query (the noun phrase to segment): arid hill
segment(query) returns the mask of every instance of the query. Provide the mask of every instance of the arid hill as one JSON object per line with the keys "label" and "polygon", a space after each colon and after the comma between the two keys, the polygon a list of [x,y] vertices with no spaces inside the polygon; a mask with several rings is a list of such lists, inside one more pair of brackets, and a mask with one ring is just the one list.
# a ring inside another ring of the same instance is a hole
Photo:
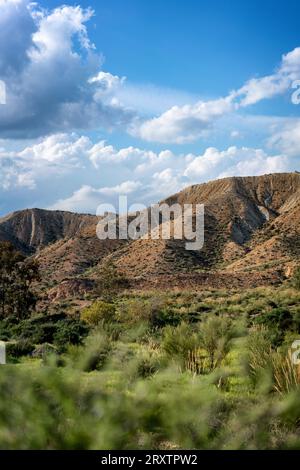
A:
{"label": "arid hill", "polygon": [[36,257],[39,261],[44,285],[51,291],[51,298],[76,297],[76,291],[81,293],[90,290],[104,263],[112,261],[126,276],[135,288],[169,287],[186,288],[192,285],[199,287],[225,287],[272,284],[281,281],[285,276],[289,276],[300,259],[300,173],[288,173],[249,177],[227,178],[189,187],[163,201],[168,204],[205,204],[205,242],[202,251],[186,251],[184,240],[145,240],[128,241],[111,240],[99,241],[96,235],[97,216],[66,212],[31,209],[16,212],[0,219],[0,240],[10,240],[16,247],[27,255]]}

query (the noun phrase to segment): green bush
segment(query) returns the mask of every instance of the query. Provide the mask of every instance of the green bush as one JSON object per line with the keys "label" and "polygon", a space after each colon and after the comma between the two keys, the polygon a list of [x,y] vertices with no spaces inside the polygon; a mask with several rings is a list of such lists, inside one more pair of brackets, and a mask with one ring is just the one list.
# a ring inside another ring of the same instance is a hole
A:
{"label": "green bush", "polygon": [[53,338],[53,343],[62,351],[66,350],[69,345],[80,345],[84,339],[87,335],[89,330],[85,323],[79,320],[70,318],[71,319],[62,320],[56,323],[57,330]]}
{"label": "green bush", "polygon": [[105,365],[110,353],[112,349],[112,343],[108,337],[108,336],[102,333],[96,333],[91,336],[87,338],[80,358],[78,358],[80,368],[86,372],[90,372],[96,370],[101,370]]}
{"label": "green bush", "polygon": [[193,330],[191,326],[183,322],[179,326],[175,327],[169,326],[165,327],[163,332],[162,347],[166,354],[170,357],[179,359],[183,363],[188,359],[189,353],[199,346],[199,339],[197,335]]}
{"label": "green bush", "polygon": [[268,311],[264,311],[254,319],[254,324],[263,325],[267,327],[269,331],[271,340],[274,347],[281,345],[284,339],[285,333],[288,331],[300,332],[300,322],[299,313],[292,313],[290,309],[285,307],[277,307]]}
{"label": "green bush", "polygon": [[[197,312],[196,296],[191,293],[156,297],[153,293],[135,294],[133,311],[130,294],[117,299],[116,321],[103,321],[86,337],[90,327],[76,318],[63,315],[41,316],[17,323],[3,319],[0,323],[0,331],[14,339],[8,347],[9,359],[20,364],[0,367],[0,449],[184,449],[300,449],[299,425],[300,421],[300,370],[290,361],[289,350],[294,340],[298,339],[299,295],[294,289],[283,288],[228,293],[224,291],[201,293],[201,303],[208,305],[207,314],[202,310],[198,323],[189,322],[189,312]],[[157,327],[150,326],[152,317],[163,310],[188,321]],[[286,328],[283,341],[279,348],[274,348],[273,333],[281,327]],[[32,355],[33,339],[52,338],[52,345],[38,345]],[[252,316],[249,331],[240,331],[250,311]],[[16,359],[24,354],[29,354],[45,360]],[[255,322],[267,312],[266,325]],[[125,315],[127,307],[134,314],[131,319]],[[146,318],[142,306],[147,306]],[[58,340],[59,348],[53,345]]]}
{"label": "green bush", "polygon": [[205,349],[208,355],[210,368],[212,370],[218,367],[229,351],[231,339],[234,337],[235,333],[230,319],[224,317],[212,316],[208,316],[200,325],[199,334],[200,332],[200,343],[203,349]]}
{"label": "green bush", "polygon": [[98,300],[88,307],[83,310],[81,314],[81,320],[85,322],[91,326],[96,326],[103,322],[113,322],[115,319],[116,310],[113,304]]}
{"label": "green bush", "polygon": [[151,325],[155,328],[162,328],[168,325],[175,326],[179,325],[182,321],[182,315],[174,310],[174,309],[170,307],[166,307],[162,309],[155,311],[152,316],[150,320],[151,321]]}
{"label": "green bush", "polygon": [[272,335],[267,327],[263,325],[257,325],[252,328],[247,339],[248,361],[249,369],[251,377],[255,383],[259,380],[262,374],[267,370],[271,368],[272,342]]}

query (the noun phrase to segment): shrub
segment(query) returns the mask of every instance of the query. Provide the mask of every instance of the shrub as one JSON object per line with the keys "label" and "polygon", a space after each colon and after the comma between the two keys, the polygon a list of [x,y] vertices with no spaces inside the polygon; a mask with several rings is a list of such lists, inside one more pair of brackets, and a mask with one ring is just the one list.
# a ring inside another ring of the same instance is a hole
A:
{"label": "shrub", "polygon": [[263,313],[262,315],[257,318],[256,323],[263,324],[270,328],[275,327],[281,331],[285,331],[293,327],[293,316],[289,309],[279,307]]}
{"label": "shrub", "polygon": [[6,345],[6,349],[7,357],[10,358],[19,358],[30,354],[34,351],[35,347],[29,340],[22,340],[12,343],[7,343]]}
{"label": "shrub", "polygon": [[178,359],[183,365],[188,358],[191,351],[195,350],[195,348],[199,347],[199,340],[195,332],[193,331],[191,326],[183,322],[178,327],[167,326],[163,332],[162,347],[166,354],[170,357]]}
{"label": "shrub", "polygon": [[212,370],[219,366],[221,362],[225,357],[229,350],[230,342],[234,335],[234,332],[232,327],[232,323],[229,319],[215,316],[209,316],[200,325],[200,344],[207,352],[209,359],[210,369]]}
{"label": "shrub", "polygon": [[118,318],[122,323],[131,324],[135,324],[139,322],[149,322],[149,325],[153,328],[162,328],[167,325],[177,326],[182,320],[182,315],[174,310],[165,296],[160,295],[156,295],[146,299],[135,297],[130,299],[126,299],[119,303],[118,312]]}
{"label": "shrub", "polygon": [[137,376],[142,378],[146,378],[151,376],[155,374],[155,373],[159,371],[161,365],[159,356],[157,352],[149,351],[145,351],[139,356],[137,366]]}
{"label": "shrub", "polygon": [[281,345],[284,339],[285,332],[290,331],[299,331],[299,317],[296,313],[292,313],[288,308],[282,307],[277,307],[265,312],[264,312],[255,319],[253,323],[264,325],[268,328],[271,340],[272,340],[272,345],[276,347]]}
{"label": "shrub", "polygon": [[110,302],[121,292],[128,287],[129,283],[127,279],[118,270],[111,260],[101,266],[101,270],[99,271],[97,280],[95,288],[95,293],[101,297],[106,301]]}
{"label": "shrub", "polygon": [[290,355],[283,355],[278,352],[272,354],[272,359],[271,363],[273,376],[274,386],[274,390],[278,393],[282,395],[289,393],[295,389],[300,385],[300,367],[298,364],[297,366],[293,364]]}
{"label": "shrub", "polygon": [[81,320],[87,323],[92,326],[96,326],[103,322],[111,322],[115,320],[115,316],[116,310],[113,304],[98,300],[98,301],[94,302],[91,306],[84,309],[81,314]]}
{"label": "shrub", "polygon": [[[23,320],[16,324],[10,321],[2,321],[0,325],[1,337],[5,340],[27,341],[35,345],[39,345],[47,343],[51,344],[56,343],[62,350],[69,344],[79,344],[87,334],[89,329],[87,325],[76,318],[68,317],[64,314],[54,314],[56,315],[43,316],[43,315],[29,319]],[[3,324],[3,330],[1,327]]]}
{"label": "shrub", "polygon": [[89,330],[86,324],[82,321],[70,318],[71,319],[62,320],[57,323],[57,330],[53,338],[54,344],[59,347],[60,351],[66,350],[67,346],[71,344],[76,345],[81,344],[83,340],[87,335]]}
{"label": "shrub", "polygon": [[81,357],[79,359],[79,364],[82,370],[86,372],[90,372],[94,370],[100,370],[103,368],[112,349],[112,344],[107,335],[101,333],[97,333],[89,337],[88,337],[83,348]]}
{"label": "shrub", "polygon": [[253,328],[249,335],[247,340],[248,356],[248,362],[250,373],[250,375],[253,379],[256,383],[263,371],[271,367],[272,342],[270,333],[268,329],[262,325],[258,325]]}
{"label": "shrub", "polygon": [[158,310],[154,312],[151,318],[151,325],[156,328],[162,328],[168,325],[176,326],[180,324],[182,320],[182,315],[170,307],[166,307],[161,310]]}
{"label": "shrub", "polygon": [[129,325],[133,325],[137,323],[142,321],[146,321],[150,320],[151,316],[151,307],[150,302],[140,298],[131,298],[133,299],[124,300],[119,304],[118,311],[118,318],[120,322],[125,323]]}

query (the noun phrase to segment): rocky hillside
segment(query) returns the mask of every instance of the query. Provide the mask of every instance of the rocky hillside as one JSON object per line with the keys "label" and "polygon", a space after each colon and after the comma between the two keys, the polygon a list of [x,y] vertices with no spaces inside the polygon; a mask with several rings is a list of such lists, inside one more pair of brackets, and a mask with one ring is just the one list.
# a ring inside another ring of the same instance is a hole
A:
{"label": "rocky hillside", "polygon": [[96,217],[90,215],[76,214],[68,212],[42,210],[40,209],[26,209],[28,210],[18,211],[0,219],[0,239],[12,242],[19,250],[26,254],[33,254],[58,241],[64,239],[68,239],[72,237],[76,237],[81,230],[96,223]]}
{"label": "rocky hillside", "polygon": [[141,239],[136,241],[98,240],[96,236],[96,225],[98,220],[95,216],[65,212],[33,209],[16,212],[0,219],[0,239],[10,241],[28,256],[35,256],[39,261],[45,286],[50,289],[53,298],[59,297],[61,292],[64,297],[90,289],[104,262],[111,261],[130,279],[134,287],[166,286],[187,287],[191,284],[202,286],[252,285],[279,282],[284,274],[289,276],[300,257],[300,173],[292,173],[249,177],[227,178],[189,187],[162,202],[170,204],[205,204],[205,242],[202,251],[185,251],[184,240],[161,240]]}

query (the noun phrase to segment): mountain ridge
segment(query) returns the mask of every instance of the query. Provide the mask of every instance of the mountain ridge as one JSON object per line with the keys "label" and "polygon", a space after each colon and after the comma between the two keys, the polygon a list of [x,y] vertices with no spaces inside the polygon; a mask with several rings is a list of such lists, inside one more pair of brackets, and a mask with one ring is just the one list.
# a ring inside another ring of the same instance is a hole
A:
{"label": "mountain ridge", "polygon": [[119,240],[99,240],[96,236],[96,228],[99,218],[93,215],[61,211],[52,211],[38,208],[14,212],[0,219],[0,240],[10,241],[16,248],[37,259],[41,267],[42,278],[47,289],[59,289],[62,283],[79,286],[81,277],[83,285],[91,287],[104,263],[113,262],[119,270],[131,280],[133,285],[145,287],[156,285],[156,279],[160,279],[160,285],[164,286],[164,280],[173,276],[174,284],[184,286],[189,278],[201,288],[211,277],[211,285],[222,283],[223,274],[239,281],[241,285],[247,284],[247,272],[249,282],[256,283],[254,273],[260,273],[261,284],[277,282],[299,262],[300,254],[300,173],[278,173],[267,175],[248,177],[230,177],[188,187],[162,201],[170,205],[174,203],[185,204],[205,204],[205,241],[203,249],[199,252],[188,251],[184,250],[184,240],[145,240],[141,239],[133,241]]}

